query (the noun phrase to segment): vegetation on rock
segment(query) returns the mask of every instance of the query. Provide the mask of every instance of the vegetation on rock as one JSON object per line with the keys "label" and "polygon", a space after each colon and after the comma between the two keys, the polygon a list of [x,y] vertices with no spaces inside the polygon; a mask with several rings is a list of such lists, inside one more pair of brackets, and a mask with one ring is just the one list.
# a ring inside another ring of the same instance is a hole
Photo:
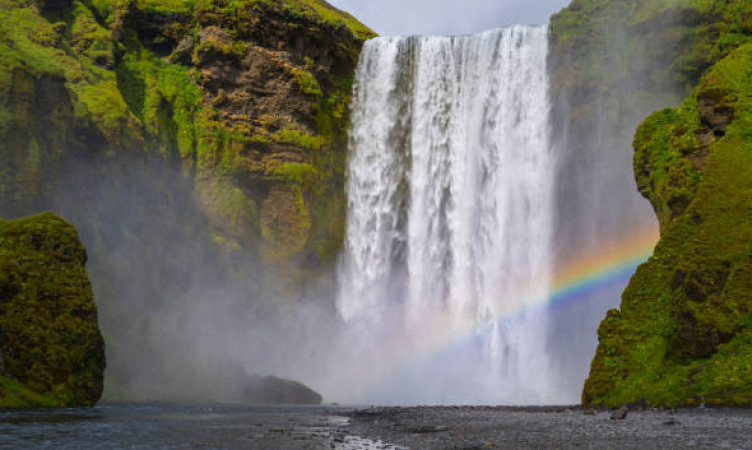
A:
{"label": "vegetation on rock", "polygon": [[73,227],[55,215],[47,213],[13,221],[0,221],[0,407],[58,407],[93,406],[102,395],[105,360],[103,339],[98,327],[97,311],[88,277],[84,266],[88,256]]}
{"label": "vegetation on rock", "polygon": [[[259,184],[286,184],[284,191],[306,200],[306,209],[266,212],[288,226],[301,221],[293,215],[304,214],[313,225],[292,247],[281,241],[260,239],[280,264],[307,252],[317,254],[317,260],[328,261],[333,252],[318,245],[340,246],[342,225],[328,226],[332,216],[343,216],[343,181],[348,105],[353,72],[363,40],[375,35],[350,16],[319,0],[215,0],[176,0],[165,2],[142,0],[99,0],[44,3],[21,0],[0,0],[0,113],[0,133],[8,144],[0,154],[3,176],[1,210],[12,216],[32,210],[55,192],[48,176],[74,150],[112,155],[125,152],[145,152],[180,159],[184,172],[200,181],[197,186],[212,186],[212,194],[199,193],[199,198],[219,200],[202,204],[208,215],[217,219],[212,232],[235,242],[263,219],[264,198],[259,198]],[[217,198],[217,194],[244,191],[250,206],[258,215],[249,221],[225,221],[229,213],[220,208],[231,201]]]}
{"label": "vegetation on rock", "polygon": [[[610,311],[598,330],[599,344],[583,393],[583,404],[590,406],[611,406],[630,403],[666,406],[709,404],[728,405],[751,405],[749,388],[752,384],[752,291],[752,190],[752,133],[752,47],[750,43],[752,9],[743,2],[698,1],[682,2],[603,2],[575,2],[583,12],[588,8],[608,8],[634,20],[633,31],[646,21],[678,17],[685,32],[680,34],[670,58],[665,59],[664,76],[692,89],[690,95],[679,107],[656,112],[640,125],[634,139],[634,166],[638,189],[652,204],[660,222],[661,239],[652,258],[637,270],[623,296],[620,310]],[[670,48],[663,39],[653,46]],[[627,42],[640,40],[632,37]]]}

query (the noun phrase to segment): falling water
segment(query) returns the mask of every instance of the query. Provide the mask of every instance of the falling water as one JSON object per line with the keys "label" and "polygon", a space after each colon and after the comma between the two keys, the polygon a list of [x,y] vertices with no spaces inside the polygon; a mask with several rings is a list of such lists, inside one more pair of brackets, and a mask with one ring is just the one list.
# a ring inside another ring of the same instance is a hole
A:
{"label": "falling water", "polygon": [[546,317],[534,307],[547,298],[551,282],[551,251],[554,163],[549,144],[549,108],[547,71],[547,28],[518,26],[469,37],[429,37],[377,38],[365,44],[356,75],[347,188],[349,203],[345,252],[340,273],[339,314],[353,330],[353,342],[367,359],[389,364],[389,358],[405,361],[408,366],[462,337],[471,336],[438,363],[429,361],[411,375],[416,386],[403,379],[379,393],[391,402],[552,402],[546,367]]}

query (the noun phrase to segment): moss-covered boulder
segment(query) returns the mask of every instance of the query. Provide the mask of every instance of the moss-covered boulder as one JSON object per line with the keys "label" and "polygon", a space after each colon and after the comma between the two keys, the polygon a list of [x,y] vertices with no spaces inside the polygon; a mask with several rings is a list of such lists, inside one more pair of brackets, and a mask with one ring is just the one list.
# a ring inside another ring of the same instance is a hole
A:
{"label": "moss-covered boulder", "polygon": [[651,201],[660,222],[661,240],[649,261],[640,267],[624,293],[620,310],[610,311],[598,330],[600,343],[583,394],[583,403],[589,406],[609,406],[635,402],[664,406],[708,404],[731,405],[752,405],[752,43],[740,47],[707,71],[692,94],[680,107],[656,112],[640,126],[635,137],[635,172],[640,192]]}
{"label": "moss-covered boulder", "polygon": [[85,266],[87,254],[74,228],[56,215],[47,213],[28,218],[11,221],[0,220],[0,407],[66,407],[94,405],[102,396],[105,360],[103,339],[98,326],[97,310]]}

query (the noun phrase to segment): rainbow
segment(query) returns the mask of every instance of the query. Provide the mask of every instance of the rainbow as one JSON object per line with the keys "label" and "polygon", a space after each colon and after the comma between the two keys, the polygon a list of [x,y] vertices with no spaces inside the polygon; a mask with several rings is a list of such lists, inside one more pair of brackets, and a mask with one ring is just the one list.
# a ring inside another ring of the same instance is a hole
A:
{"label": "rainbow", "polygon": [[558,305],[577,300],[612,286],[624,284],[629,280],[637,267],[650,257],[659,238],[657,229],[650,227],[631,236],[627,239],[601,251],[592,252],[579,258],[556,275],[553,285],[552,294],[545,302],[549,305]]}
{"label": "rainbow", "polygon": [[[590,252],[585,252],[562,270],[556,273],[549,296],[529,303],[524,307],[509,311],[495,323],[489,323],[473,326],[457,327],[446,314],[436,314],[431,317],[425,317],[420,328],[411,336],[412,342],[406,350],[404,341],[385,342],[385,349],[399,349],[397,355],[391,354],[392,358],[378,358],[383,364],[365,380],[365,385],[373,387],[373,393],[409,371],[450,354],[461,351],[498,324],[509,324],[538,313],[560,307],[572,302],[582,301],[604,291],[625,285],[639,265],[648,259],[652,253],[659,236],[655,226],[632,234],[619,243]],[[366,399],[371,392],[361,392]]]}

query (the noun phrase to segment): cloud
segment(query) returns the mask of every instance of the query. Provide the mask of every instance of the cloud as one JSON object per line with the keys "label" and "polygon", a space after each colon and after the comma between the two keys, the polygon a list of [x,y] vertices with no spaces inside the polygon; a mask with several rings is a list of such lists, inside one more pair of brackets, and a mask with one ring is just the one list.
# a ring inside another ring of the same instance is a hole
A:
{"label": "cloud", "polygon": [[378,0],[328,0],[332,5],[349,12],[382,35],[434,34],[443,35],[473,34],[489,29],[518,24],[547,24],[550,15],[565,7],[569,0]]}

